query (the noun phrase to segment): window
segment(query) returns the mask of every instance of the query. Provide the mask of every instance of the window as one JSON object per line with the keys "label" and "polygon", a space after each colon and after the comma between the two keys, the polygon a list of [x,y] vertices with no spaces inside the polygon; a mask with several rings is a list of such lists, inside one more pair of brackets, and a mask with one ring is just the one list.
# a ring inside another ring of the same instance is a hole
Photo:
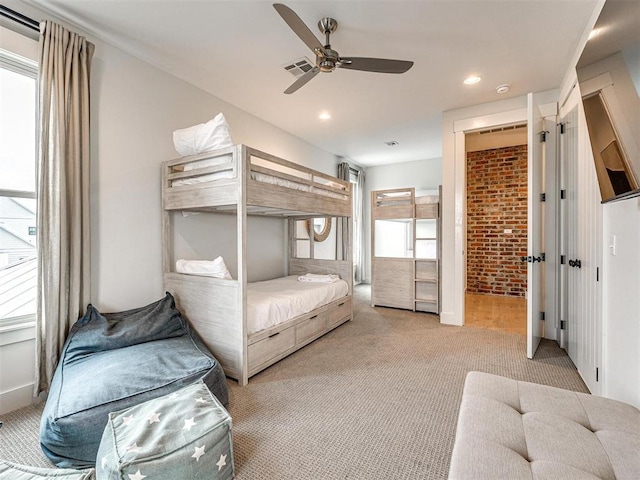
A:
{"label": "window", "polygon": [[363,233],[362,214],[363,210],[362,193],[358,180],[360,175],[364,175],[361,171],[351,168],[349,172],[349,179],[352,189],[352,230],[353,234],[352,245],[353,251],[352,251],[354,267],[354,285],[360,284],[363,278],[362,265],[362,237]]}
{"label": "window", "polygon": [[36,311],[37,256],[36,233],[36,163],[37,63],[0,48],[0,154],[0,325],[34,320]]}

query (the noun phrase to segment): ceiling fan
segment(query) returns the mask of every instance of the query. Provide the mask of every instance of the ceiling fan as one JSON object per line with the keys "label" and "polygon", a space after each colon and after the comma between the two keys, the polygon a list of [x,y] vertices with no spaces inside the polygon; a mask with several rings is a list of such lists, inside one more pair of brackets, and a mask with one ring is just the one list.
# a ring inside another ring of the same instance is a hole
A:
{"label": "ceiling fan", "polygon": [[283,93],[290,94],[296,91],[321,72],[329,73],[338,68],[343,68],[371,72],[401,74],[409,70],[413,65],[413,61],[408,61],[388,59],[356,57],[341,57],[338,52],[331,48],[330,39],[330,34],[334,32],[338,26],[337,21],[332,18],[323,18],[318,23],[318,27],[325,36],[327,43],[323,46],[313,33],[292,9],[283,4],[276,3],[272,5],[288,25],[294,32],[316,55],[316,66],[301,76],[288,88]]}

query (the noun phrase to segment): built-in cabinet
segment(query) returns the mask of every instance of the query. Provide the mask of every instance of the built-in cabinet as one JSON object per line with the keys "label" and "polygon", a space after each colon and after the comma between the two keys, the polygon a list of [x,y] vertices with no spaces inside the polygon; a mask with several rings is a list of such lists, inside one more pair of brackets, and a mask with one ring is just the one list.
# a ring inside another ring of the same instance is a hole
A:
{"label": "built-in cabinet", "polygon": [[414,188],[372,191],[371,197],[372,306],[385,306],[439,314],[440,304],[440,194],[416,196]]}

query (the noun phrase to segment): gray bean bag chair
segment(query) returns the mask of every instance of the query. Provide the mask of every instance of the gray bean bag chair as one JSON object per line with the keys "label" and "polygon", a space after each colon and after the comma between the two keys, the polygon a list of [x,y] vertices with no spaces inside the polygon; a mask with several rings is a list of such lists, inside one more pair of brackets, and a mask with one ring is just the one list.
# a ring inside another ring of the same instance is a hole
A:
{"label": "gray bean bag chair", "polygon": [[222,368],[195,331],[191,329],[176,307],[173,297],[168,292],[163,299],[144,307],[124,312],[102,314],[90,304],[86,313],[72,328],[64,346],[52,383],[41,421],[40,440],[43,453],[60,468],[84,468],[94,466],[99,445],[109,414],[173,392],[185,386],[202,380],[222,404],[228,406],[228,396],[226,379]]}

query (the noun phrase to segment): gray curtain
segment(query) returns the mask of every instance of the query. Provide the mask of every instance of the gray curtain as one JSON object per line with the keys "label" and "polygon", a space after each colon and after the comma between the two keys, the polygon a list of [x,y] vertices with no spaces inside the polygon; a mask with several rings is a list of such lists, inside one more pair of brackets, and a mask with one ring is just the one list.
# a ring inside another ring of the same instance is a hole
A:
{"label": "gray curtain", "polygon": [[45,21],[40,24],[39,89],[39,136],[37,225],[38,229],[38,286],[36,350],[36,394],[48,390],[62,348],[70,328],[83,312],[90,298],[89,149],[89,78],[94,46],[82,37],[53,22]]}
{"label": "gray curtain", "polygon": [[353,238],[352,243],[353,247],[354,279],[354,283],[358,284],[362,282],[364,277],[364,260],[365,242],[363,217],[364,213],[364,203],[363,198],[364,190],[365,172],[345,162],[338,164],[338,178],[349,181],[351,180],[351,175],[355,176],[357,188],[353,188]]}

